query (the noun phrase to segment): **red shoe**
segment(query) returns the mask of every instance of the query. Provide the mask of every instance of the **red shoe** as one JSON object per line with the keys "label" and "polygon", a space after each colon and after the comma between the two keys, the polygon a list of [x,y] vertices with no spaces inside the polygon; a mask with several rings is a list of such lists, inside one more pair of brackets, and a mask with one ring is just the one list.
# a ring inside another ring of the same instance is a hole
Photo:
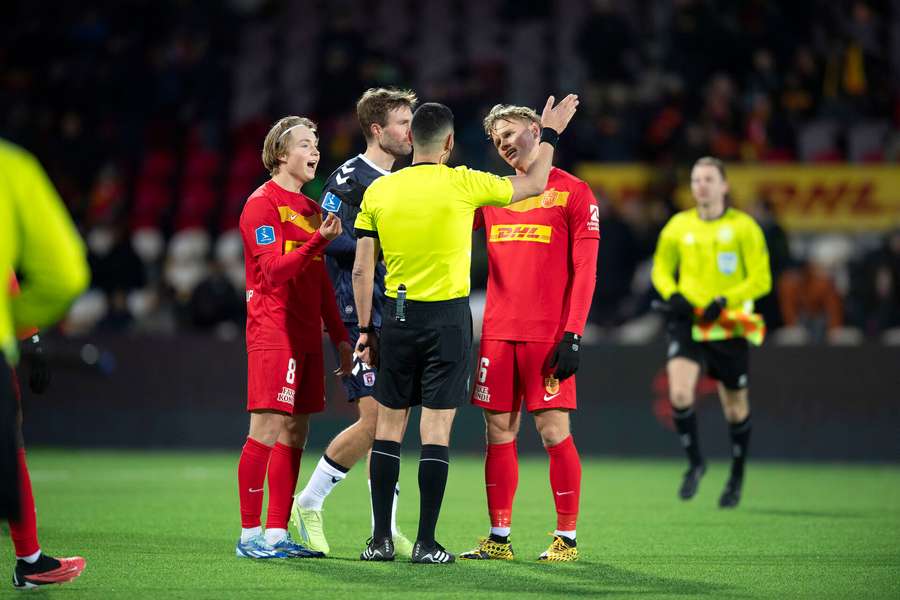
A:
{"label": "red shoe", "polygon": [[60,584],[73,580],[81,574],[85,567],[85,559],[81,557],[54,558],[42,553],[35,563],[30,564],[23,560],[17,560],[13,578],[13,586],[18,589],[29,589],[48,584]]}

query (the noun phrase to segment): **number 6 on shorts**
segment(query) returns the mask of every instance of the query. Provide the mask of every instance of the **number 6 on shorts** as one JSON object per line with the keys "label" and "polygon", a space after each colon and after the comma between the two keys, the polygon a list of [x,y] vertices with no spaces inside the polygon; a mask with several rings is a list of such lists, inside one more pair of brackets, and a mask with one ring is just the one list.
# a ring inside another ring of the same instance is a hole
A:
{"label": "number 6 on shorts", "polygon": [[481,357],[480,361],[480,365],[478,378],[478,382],[482,384],[485,383],[487,375],[487,370],[490,364],[489,358],[485,357]]}

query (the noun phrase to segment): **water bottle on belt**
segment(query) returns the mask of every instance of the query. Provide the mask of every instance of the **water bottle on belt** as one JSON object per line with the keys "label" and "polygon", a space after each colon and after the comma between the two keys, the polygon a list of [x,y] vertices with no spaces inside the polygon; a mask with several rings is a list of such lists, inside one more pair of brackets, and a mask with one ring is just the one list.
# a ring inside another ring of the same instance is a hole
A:
{"label": "water bottle on belt", "polygon": [[406,322],[406,304],[407,290],[405,284],[400,284],[398,287],[395,314],[395,319],[400,322]]}

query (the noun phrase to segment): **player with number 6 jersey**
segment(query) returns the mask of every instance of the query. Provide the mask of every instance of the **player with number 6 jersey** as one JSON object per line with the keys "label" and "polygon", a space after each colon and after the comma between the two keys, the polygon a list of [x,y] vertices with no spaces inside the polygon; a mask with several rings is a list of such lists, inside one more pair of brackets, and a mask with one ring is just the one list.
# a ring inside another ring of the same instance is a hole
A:
{"label": "player with number 6 jersey", "polygon": [[[552,544],[538,559],[552,562],[577,560],[575,533],[580,493],[581,465],[569,426],[569,412],[577,408],[575,379],[581,338],[594,292],[599,235],[599,211],[589,185],[561,169],[552,168],[544,194],[507,207],[483,207],[476,216],[475,227],[484,226],[488,246],[489,276],[479,358],[471,403],[484,409],[487,432],[485,474],[491,532],[475,549],[459,556],[463,559],[513,559],[513,550],[509,539],[513,498],[519,481],[516,442],[523,404],[534,416],[535,424],[550,458],[550,480],[557,512],[557,526]],[[496,105],[484,121],[485,130],[501,157],[518,172],[523,172],[534,159],[540,139],[541,122],[534,110],[522,106]]]}
{"label": "player with number 6 jersey", "polygon": [[[340,366],[335,374],[350,373],[352,353],[348,337],[340,317],[322,256],[327,243],[341,233],[341,221],[332,214],[323,221],[318,204],[300,192],[300,188],[314,177],[319,158],[315,123],[302,117],[284,117],[275,124],[264,139],[263,162],[273,177],[250,195],[241,214],[240,229],[243,241],[246,275],[248,376],[248,410],[251,414],[249,434],[238,467],[242,532],[235,551],[238,557],[255,559],[323,556],[290,539],[287,526],[311,414],[324,410],[324,366],[321,343],[322,321],[335,345],[340,349]],[[260,525],[264,480],[268,479],[269,503],[265,536]]]}

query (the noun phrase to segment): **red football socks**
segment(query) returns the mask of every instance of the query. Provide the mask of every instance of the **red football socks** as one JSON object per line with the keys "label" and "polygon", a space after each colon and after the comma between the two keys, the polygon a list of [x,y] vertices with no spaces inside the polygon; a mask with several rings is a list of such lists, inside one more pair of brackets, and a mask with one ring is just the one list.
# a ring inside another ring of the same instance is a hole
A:
{"label": "red football socks", "polygon": [[37,537],[36,520],[36,513],[29,473],[27,467],[25,449],[20,447],[17,451],[18,475],[21,513],[19,521],[9,521],[9,528],[17,557],[26,557],[32,555],[40,549]]}
{"label": "red football socks", "polygon": [[563,531],[571,531],[576,529],[580,492],[582,470],[578,453],[571,435],[559,443],[546,448],[550,458],[549,475],[557,513],[557,529]]}
{"label": "red football socks", "polygon": [[293,498],[299,474],[302,453],[302,449],[288,446],[277,442],[272,450],[268,470],[268,478],[269,500],[266,529],[287,529]]}
{"label": "red football socks", "polygon": [[516,441],[503,444],[488,444],[485,463],[485,480],[489,513],[492,527],[510,527],[513,502],[518,482],[518,466]]}
{"label": "red football socks", "polygon": [[262,509],[264,485],[267,467],[272,448],[253,439],[248,437],[242,451],[238,468],[238,479],[241,517],[242,527],[247,529],[261,526],[260,517]]}

